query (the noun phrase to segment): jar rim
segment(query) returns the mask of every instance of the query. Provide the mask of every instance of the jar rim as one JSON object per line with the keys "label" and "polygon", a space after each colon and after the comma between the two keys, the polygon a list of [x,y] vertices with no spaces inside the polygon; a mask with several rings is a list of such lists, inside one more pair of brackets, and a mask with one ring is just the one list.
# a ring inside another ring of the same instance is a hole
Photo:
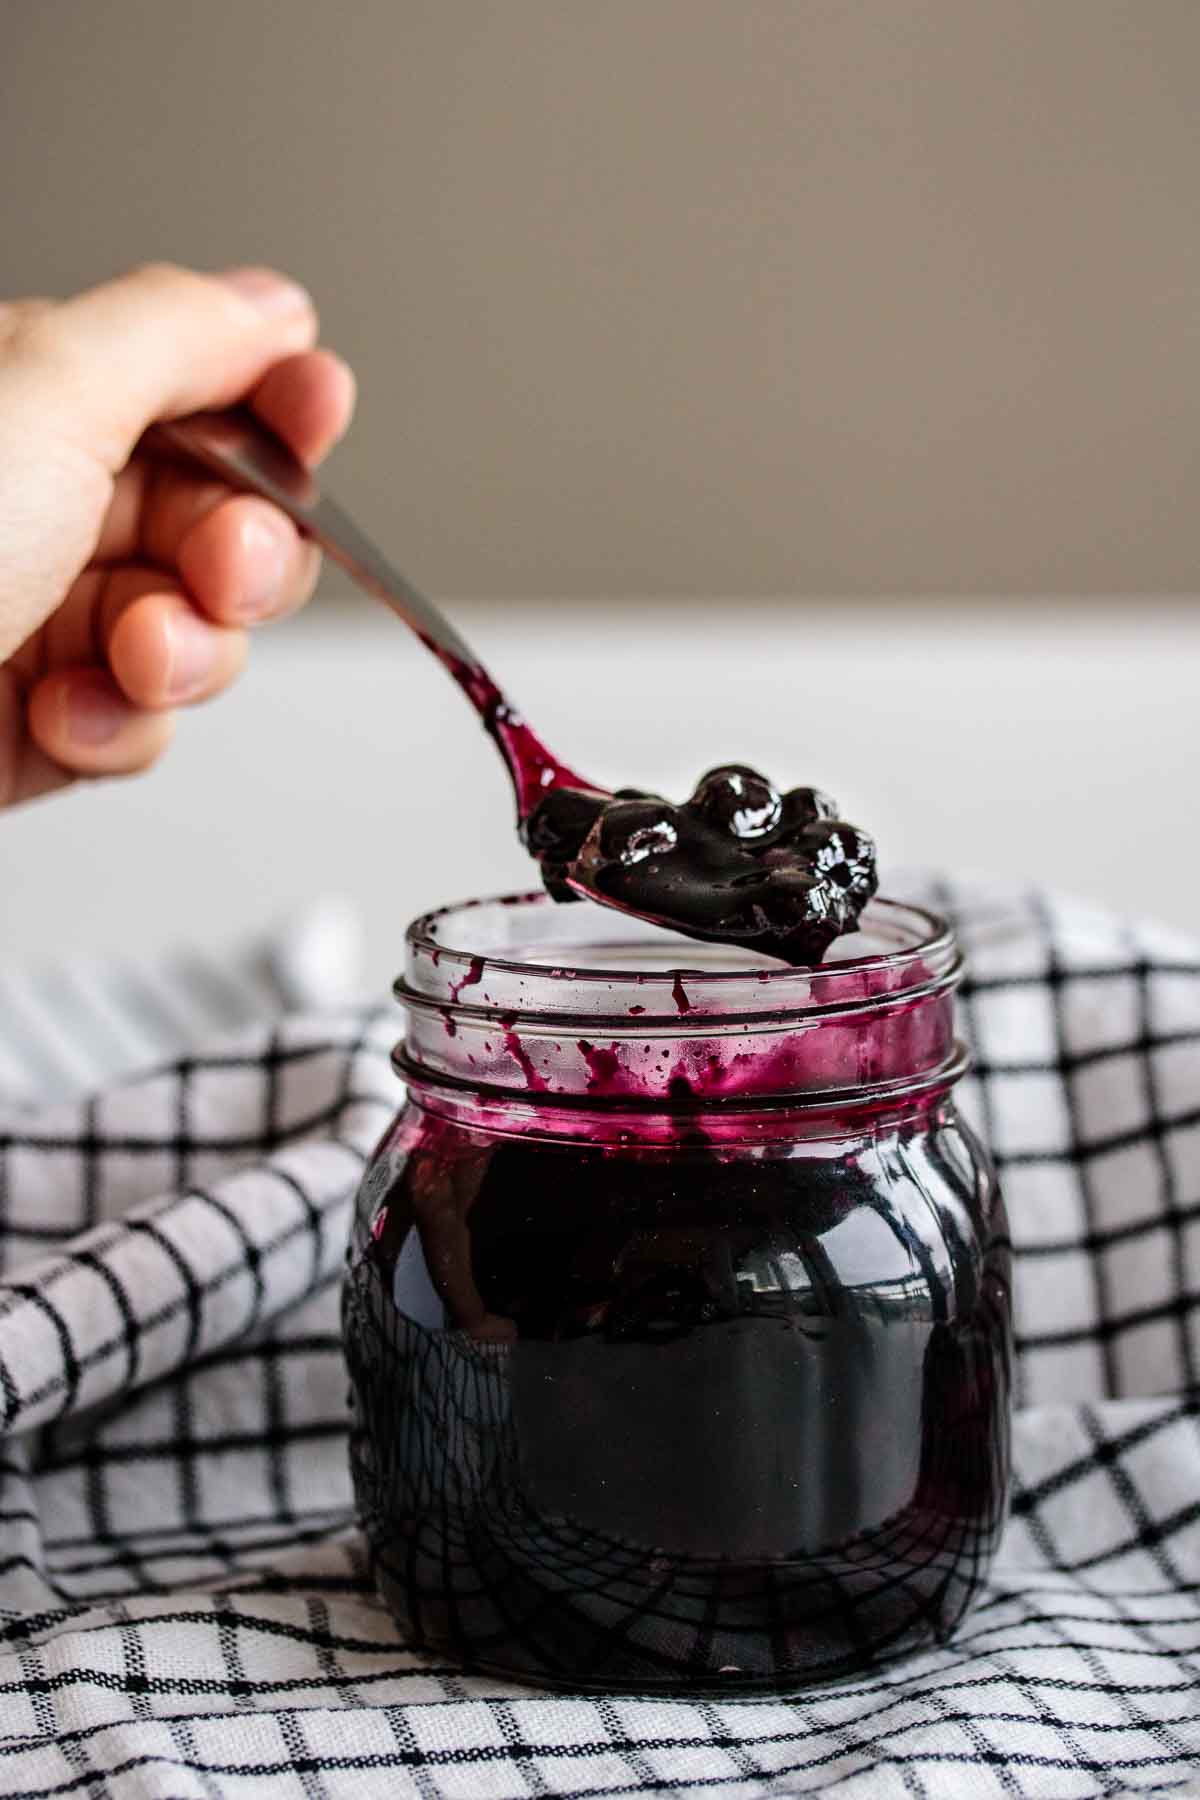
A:
{"label": "jar rim", "polygon": [[[850,937],[835,942],[832,959],[812,967],[794,967],[765,959],[751,960],[720,945],[696,944],[627,916],[593,907],[560,905],[541,892],[450,905],[419,916],[408,929],[406,969],[392,989],[409,1013],[429,1012],[448,1022],[489,1020],[526,1027],[564,1028],[576,1021],[585,1035],[601,1026],[619,1036],[686,1032],[735,1033],[772,1020],[776,1029],[799,1022],[872,1013],[956,986],[963,970],[955,935],[943,919],[922,906],[886,899],[872,899],[863,915],[863,939],[892,946],[854,957]],[[619,955],[597,967],[571,963],[572,948],[585,956],[596,951],[592,923],[611,920],[654,959],[655,967],[622,967]],[[510,947],[523,933],[538,946],[544,960],[493,953]],[[713,969],[695,965],[717,956],[741,956],[738,966]],[[445,941],[451,927],[469,930],[466,945]],[[489,950],[469,947],[486,941],[489,930],[500,941]],[[560,932],[547,946],[543,923]]]}
{"label": "jar rim", "polygon": [[[559,983],[631,983],[651,989],[670,989],[680,973],[705,992],[722,993],[750,977],[774,991],[785,1005],[788,990],[809,986],[814,976],[835,978],[844,972],[858,977],[891,971],[918,960],[939,965],[947,954],[957,959],[957,947],[951,927],[940,915],[916,903],[875,896],[863,914],[865,924],[878,923],[881,916],[899,926],[903,916],[921,923],[924,932],[898,948],[859,956],[843,955],[817,965],[794,966],[775,961],[718,969],[698,969],[682,961],[656,971],[623,967],[616,963],[593,967],[563,966],[458,948],[439,939],[440,926],[489,908],[515,909],[533,906],[559,916],[566,910],[542,889],[451,903],[422,913],[407,926],[404,939],[410,962],[424,953],[435,968],[444,965],[468,972],[475,966],[482,972],[470,984],[477,985],[488,972]],[[406,998],[402,975],[393,985],[398,998]],[[611,911],[592,908],[589,916],[613,917]],[[692,940],[694,954],[699,957],[707,946]],[[836,948],[853,942],[850,935],[836,941]]]}
{"label": "jar rim", "polygon": [[[950,1002],[963,968],[953,931],[935,913],[903,901],[873,900],[863,914],[864,955],[849,955],[854,945],[840,939],[832,959],[813,968],[799,968],[700,943],[595,907],[559,905],[542,893],[473,902],[424,914],[408,928],[406,970],[393,989],[407,1016],[407,1036],[397,1065],[408,1081],[453,1083],[548,1103],[551,1097],[620,1092],[661,1101],[684,1081],[693,1091],[721,1092],[725,1104],[757,1095],[874,1088],[879,1083],[954,1079],[956,1065]],[[614,938],[632,954],[612,954]]]}

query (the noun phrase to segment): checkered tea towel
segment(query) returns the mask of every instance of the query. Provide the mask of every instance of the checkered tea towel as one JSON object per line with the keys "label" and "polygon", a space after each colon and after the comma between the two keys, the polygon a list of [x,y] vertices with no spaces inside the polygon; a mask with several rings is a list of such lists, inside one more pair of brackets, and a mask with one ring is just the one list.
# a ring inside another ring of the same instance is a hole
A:
{"label": "checkered tea towel", "polygon": [[1200,1791],[1200,946],[1058,901],[946,884],[930,896],[956,919],[972,963],[961,1016],[978,1060],[965,1098],[1001,1166],[1016,1238],[1020,1392],[1014,1513],[990,1584],[953,1643],[875,1674],[795,1696],[710,1700],[555,1695],[471,1677],[408,1648],[367,1584],[348,1488],[337,1288],[352,1189],[399,1096],[386,1056],[398,1024],[390,1006],[284,1017],[86,1097],[0,1108],[0,1793],[28,1796],[252,1797],[420,1796],[422,1800],[524,1800],[524,1796],[869,1797],[1096,1796]]}

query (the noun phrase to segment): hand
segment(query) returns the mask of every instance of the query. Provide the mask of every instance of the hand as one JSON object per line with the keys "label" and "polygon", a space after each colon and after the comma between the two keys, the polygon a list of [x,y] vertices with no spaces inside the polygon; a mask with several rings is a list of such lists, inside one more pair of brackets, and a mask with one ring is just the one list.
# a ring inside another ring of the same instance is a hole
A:
{"label": "hand", "polygon": [[59,304],[33,300],[0,305],[0,807],[46,793],[78,777],[125,774],[148,768],[171,740],[174,707],[207,699],[229,684],[247,659],[246,627],[289,612],[309,598],[318,573],[319,555],[276,507],[133,449],[151,421],[244,400],[310,465],[322,457],[347,427],[354,401],[354,379],[339,358],[316,348],[317,316],[305,292],[272,271],[242,268],[219,278],[157,265],[136,271]]}

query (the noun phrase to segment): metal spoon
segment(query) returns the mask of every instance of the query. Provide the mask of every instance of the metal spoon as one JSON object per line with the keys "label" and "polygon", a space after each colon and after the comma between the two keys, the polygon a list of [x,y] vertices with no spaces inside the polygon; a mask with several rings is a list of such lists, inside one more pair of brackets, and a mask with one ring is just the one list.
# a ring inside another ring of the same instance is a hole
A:
{"label": "metal spoon", "polygon": [[[721,884],[713,865],[713,845],[707,841],[691,857],[660,868],[651,845],[634,846],[633,837],[648,835],[637,827],[616,858],[624,870],[620,895],[603,875],[616,867],[611,846],[605,847],[601,825],[613,795],[562,765],[512,707],[474,652],[439,610],[394,567],[277,438],[244,409],[200,414],[154,425],[142,441],[149,450],[194,463],[236,489],[258,495],[279,507],[363,587],[389,605],[448,670],[474,707],[501,754],[514,788],[521,838],[541,863],[544,879],[555,898],[581,897],[697,938],[742,942],[769,955],[813,922],[806,911],[811,890],[820,892],[820,879],[798,848],[791,859],[796,867],[745,869],[740,862]],[[558,788],[585,789],[599,802],[567,800],[567,843],[573,841],[582,805],[584,840],[563,858],[562,819],[537,821],[532,834],[526,827],[544,796]],[[775,896],[775,914],[745,887],[747,877]],[[713,921],[712,907],[732,895],[730,921]],[[667,857],[677,844],[674,825],[657,848]],[[625,878],[631,868],[642,875],[632,886]],[[790,874],[801,878],[789,888],[780,888]]]}
{"label": "metal spoon", "polygon": [[472,649],[436,606],[398,571],[284,445],[246,409],[196,414],[152,426],[141,442],[149,450],[195,463],[237,490],[258,495],[280,508],[363,588],[389,605],[449,671],[478,713],[503,758],[516,795],[518,825],[522,827],[542,796],[554,787],[571,786],[606,792],[563,765],[512,707]]}

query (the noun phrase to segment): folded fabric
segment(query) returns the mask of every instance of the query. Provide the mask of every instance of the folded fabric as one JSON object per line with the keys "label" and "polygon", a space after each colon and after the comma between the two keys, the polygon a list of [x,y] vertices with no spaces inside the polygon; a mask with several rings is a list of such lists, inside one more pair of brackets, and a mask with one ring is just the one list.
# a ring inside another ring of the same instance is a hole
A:
{"label": "folded fabric", "polygon": [[[1009,1204],[1017,1256],[1018,1394],[1015,1510],[986,1593],[952,1644],[860,1679],[797,1695],[717,1701],[548,1694],[470,1677],[408,1649],[370,1587],[350,1505],[336,1292],[349,1206],[364,1161],[400,1099],[387,1056],[400,1022],[390,1006],[293,1015],[258,1025],[89,1097],[0,1107],[0,1787],[2,1795],[420,1795],[429,1800],[557,1794],[1051,1796],[1189,1791],[1200,1774],[1200,1449],[1195,1368],[1200,1351],[1200,947],[1179,935],[1048,898],[941,882],[926,895],[955,919],[971,959],[961,1018],[977,1059],[963,1100],[996,1154]],[[7,1053],[21,1061],[11,1013]]]}
{"label": "folded fabric", "polygon": [[341,1005],[361,995],[362,932],[351,904],[329,896],[306,907],[267,936],[231,952],[187,948],[157,956],[75,954],[30,966],[10,959],[0,963],[0,1100],[30,1104],[96,1092],[120,1078],[211,1043],[219,1036],[290,1010]]}

